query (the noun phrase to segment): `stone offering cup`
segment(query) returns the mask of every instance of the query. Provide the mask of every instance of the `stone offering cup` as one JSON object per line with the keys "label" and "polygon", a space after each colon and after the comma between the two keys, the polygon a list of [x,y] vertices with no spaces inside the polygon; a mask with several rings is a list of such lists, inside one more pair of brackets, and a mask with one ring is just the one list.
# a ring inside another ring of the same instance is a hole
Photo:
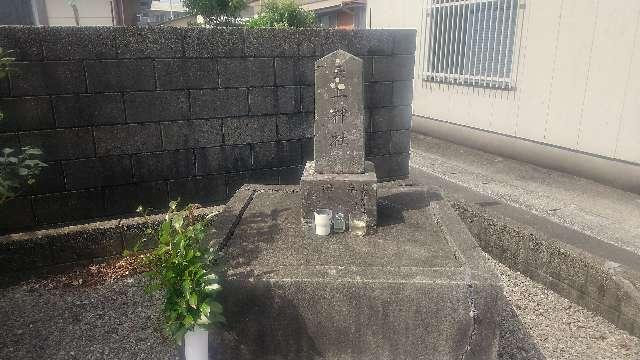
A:
{"label": "stone offering cup", "polygon": [[332,211],[328,209],[319,209],[314,212],[315,228],[315,233],[318,235],[325,236],[329,235],[331,231],[331,227]]}

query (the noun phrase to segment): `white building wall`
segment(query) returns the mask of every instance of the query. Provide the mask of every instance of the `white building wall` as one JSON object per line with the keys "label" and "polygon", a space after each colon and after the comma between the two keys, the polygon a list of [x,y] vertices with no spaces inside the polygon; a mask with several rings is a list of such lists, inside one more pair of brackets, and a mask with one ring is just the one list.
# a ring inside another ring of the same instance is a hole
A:
{"label": "white building wall", "polygon": [[[78,10],[80,22],[79,26],[98,26],[100,25],[109,26],[113,25],[111,5],[112,7],[112,1],[121,1],[119,0],[80,0],[75,3]],[[46,12],[50,26],[75,26],[74,14],[72,9],[67,0],[45,0]]]}
{"label": "white building wall", "polygon": [[414,89],[413,113],[417,115],[602,156],[640,164],[640,0],[520,0],[513,70],[514,89],[502,90],[435,83],[422,80],[427,11],[428,0],[368,0],[367,23],[371,28],[416,28],[418,32]]}

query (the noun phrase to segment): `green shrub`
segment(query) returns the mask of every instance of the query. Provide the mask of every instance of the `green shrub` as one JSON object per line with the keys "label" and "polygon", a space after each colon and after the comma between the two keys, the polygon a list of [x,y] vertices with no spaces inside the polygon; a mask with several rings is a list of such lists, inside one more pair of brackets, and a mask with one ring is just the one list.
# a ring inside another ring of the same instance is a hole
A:
{"label": "green shrub", "polygon": [[158,240],[158,247],[144,257],[144,265],[150,270],[145,274],[151,281],[147,288],[148,291],[161,291],[165,294],[163,312],[166,330],[180,344],[186,332],[192,330],[197,326],[204,328],[221,325],[225,320],[222,314],[222,305],[215,300],[221,290],[218,274],[220,270],[217,253],[208,249],[204,249],[201,244],[206,232],[205,221],[197,221],[194,215],[195,205],[190,205],[181,211],[176,209],[178,202],[172,201],[164,220],[156,231],[151,230],[149,235]]}
{"label": "green shrub", "polygon": [[315,15],[312,11],[308,11],[301,8],[292,0],[271,0],[266,3],[259,15],[247,21],[245,25],[250,28],[305,28],[316,27]]}
{"label": "green shrub", "polygon": [[[0,205],[17,195],[22,187],[26,184],[33,184],[40,170],[47,165],[38,160],[42,153],[39,149],[28,147],[23,147],[19,150],[0,145],[1,150],[0,157]],[[0,48],[0,80],[4,79],[9,73],[14,59],[9,57],[9,53]],[[4,120],[3,112],[0,112],[0,121]]]}
{"label": "green shrub", "polygon": [[247,4],[246,0],[183,0],[183,5],[193,14],[202,16],[208,25],[221,26],[228,26],[237,25],[237,19],[241,11],[246,8]]}

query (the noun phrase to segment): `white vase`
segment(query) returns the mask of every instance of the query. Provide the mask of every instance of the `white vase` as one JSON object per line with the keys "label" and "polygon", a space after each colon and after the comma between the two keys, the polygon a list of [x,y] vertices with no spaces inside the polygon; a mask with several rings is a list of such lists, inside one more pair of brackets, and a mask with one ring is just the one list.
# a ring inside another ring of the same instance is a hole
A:
{"label": "white vase", "polygon": [[318,235],[325,236],[330,234],[331,228],[332,211],[328,209],[319,209],[314,212],[315,232]]}
{"label": "white vase", "polygon": [[195,330],[188,331],[185,335],[184,339],[185,347],[185,360],[208,360],[208,331],[197,327],[193,329]]}

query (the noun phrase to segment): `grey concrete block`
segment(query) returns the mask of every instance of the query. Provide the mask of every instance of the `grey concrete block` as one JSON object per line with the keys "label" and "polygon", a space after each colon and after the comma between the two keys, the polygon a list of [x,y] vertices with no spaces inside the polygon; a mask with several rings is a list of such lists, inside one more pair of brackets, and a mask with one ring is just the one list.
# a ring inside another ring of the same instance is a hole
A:
{"label": "grey concrete block", "polygon": [[19,96],[81,93],[86,91],[86,85],[83,67],[81,62],[71,61],[52,61],[50,62],[43,62],[23,63],[17,62],[13,64],[15,70],[10,74],[12,95]]}
{"label": "grey concrete block", "polygon": [[315,90],[313,86],[305,86],[301,88],[302,100],[302,111],[305,112],[314,112],[315,110]]}
{"label": "grey concrete block", "polygon": [[43,42],[45,59],[52,60],[113,59],[116,55],[116,43],[113,28],[101,27],[54,27],[46,28]]}
{"label": "grey concrete block", "polygon": [[0,131],[31,130],[50,129],[55,127],[51,106],[48,97],[27,97],[23,98],[10,98],[0,99],[0,110],[5,115],[0,122]]}
{"label": "grey concrete block", "polygon": [[240,27],[234,28],[204,28],[194,27],[187,30],[185,36],[184,44],[185,52],[185,56],[190,58],[229,57],[242,56],[244,45],[244,29]]}
{"label": "grey concrete block", "polygon": [[219,69],[220,85],[223,87],[242,87],[265,86],[271,86],[275,84],[274,60],[271,58],[233,58],[229,59],[219,59]]}
{"label": "grey concrete block", "polygon": [[53,163],[47,163],[47,167],[42,168],[40,172],[36,178],[34,183],[29,185],[25,185],[22,191],[22,195],[29,195],[53,193],[61,192],[65,191],[65,177],[61,163]]}
{"label": "grey concrete block", "polygon": [[219,89],[215,90],[190,90],[191,108],[191,118],[204,118],[230,116],[244,115],[248,114],[248,93],[247,89]]}
{"label": "grey concrete block", "polygon": [[51,264],[50,242],[48,237],[36,237],[32,239],[13,241],[4,241],[0,242],[0,271],[4,274],[23,271],[27,272],[32,271],[36,268],[43,267]]}
{"label": "grey concrete block", "polygon": [[397,81],[393,83],[393,97],[392,104],[395,106],[401,106],[403,105],[407,106],[412,104],[413,94],[413,80],[408,80],[406,81]]}
{"label": "grey concrete block", "polygon": [[367,160],[373,162],[375,166],[375,170],[379,181],[384,180],[401,179],[406,178],[409,174],[409,153],[404,154],[396,154],[380,156],[367,156]]}
{"label": "grey concrete block", "polygon": [[226,189],[226,181],[224,175],[211,175],[213,176],[195,177],[177,180],[169,182],[169,197],[174,200],[179,198],[183,204],[193,203],[206,204],[218,203],[227,198]]}
{"label": "grey concrete block", "polygon": [[134,180],[136,182],[144,182],[158,180],[164,180],[181,178],[193,176],[195,172],[193,150],[180,150],[178,151],[170,151],[155,153],[151,153],[136,155],[132,157]]}
{"label": "grey concrete block", "polygon": [[33,207],[38,224],[53,224],[81,220],[86,220],[105,216],[102,190],[85,190],[79,191],[37,196],[33,198]]}
{"label": "grey concrete block", "polygon": [[283,168],[279,169],[279,185],[296,185],[300,183],[300,180],[304,170],[304,166],[298,166],[296,167],[291,167]]}
{"label": "grey concrete block", "polygon": [[162,150],[162,144],[161,133],[159,124],[132,124],[130,125],[124,125],[97,127],[94,130],[96,149],[96,155],[100,156],[124,154],[132,154],[144,152],[158,151]]}
{"label": "grey concrete block", "polygon": [[73,95],[57,96],[52,98],[57,127],[77,127],[108,124],[119,124],[125,122],[125,113],[122,95],[118,93],[105,93],[101,94],[91,94]]}
{"label": "grey concrete block", "polygon": [[[33,212],[30,198],[26,197],[21,197],[17,198],[13,198],[6,201],[0,208],[0,217],[3,221],[0,221],[0,233],[7,233],[35,226],[36,224]],[[5,250],[3,245],[7,244],[1,241],[0,245],[3,249],[3,255]],[[0,255],[0,259],[4,256]],[[0,264],[4,264],[4,262],[0,262]],[[5,265],[0,265],[1,268]]]}
{"label": "grey concrete block", "polygon": [[277,85],[298,85],[299,83],[300,72],[299,71],[299,62],[298,58],[292,57],[288,57],[284,58],[275,58],[275,79]]}
{"label": "grey concrete block", "polygon": [[377,81],[393,81],[414,79],[414,63],[415,59],[414,55],[397,55],[389,57],[374,57],[374,70],[373,79]]}
{"label": "grey concrete block", "polygon": [[187,91],[156,91],[154,92],[140,92],[128,93],[124,95],[124,99],[127,123],[148,122],[156,122],[187,119],[189,118],[189,103]]}
{"label": "grey concrete block", "polygon": [[398,107],[389,107],[372,109],[371,112],[372,131],[399,130],[411,129],[411,107],[407,106],[400,106]]}
{"label": "grey concrete block", "polygon": [[165,150],[170,150],[194,148],[207,147],[221,145],[223,140],[222,135],[222,119],[208,119],[206,120],[197,120],[170,122],[161,124],[162,130],[163,145]]}
{"label": "grey concrete block", "polygon": [[91,224],[78,226],[83,230],[57,234],[49,237],[51,245],[51,253],[52,263],[57,264],[63,264],[91,259],[110,257],[121,255],[123,250],[123,237],[121,232],[114,230],[116,222],[111,222],[112,226],[102,227]]}
{"label": "grey concrete block", "polygon": [[218,82],[217,61],[214,59],[170,59],[164,60],[160,59],[155,61],[157,78],[157,83],[158,89],[187,89],[214,88],[218,87]]}
{"label": "grey concrete block", "polygon": [[314,125],[314,118],[312,113],[297,113],[296,114],[282,115],[278,116],[277,121],[278,139],[283,140],[299,139],[304,138],[309,138],[313,137]]}
{"label": "grey concrete block", "polygon": [[411,130],[401,130],[399,131],[390,131],[390,151],[392,154],[401,153],[408,153],[410,150],[410,142]]}
{"label": "grey concrete block", "polygon": [[301,140],[301,144],[302,156],[304,162],[310,161],[314,160],[314,149],[313,138],[306,138]]}
{"label": "grey concrete block", "polygon": [[382,155],[386,155],[390,153],[391,139],[390,132],[387,131],[383,132],[366,133],[366,154],[369,156]]}
{"label": "grey concrete block", "polygon": [[285,87],[277,87],[277,95],[278,103],[277,105],[278,113],[285,113],[287,114],[300,112],[302,110],[301,95],[301,88],[294,86],[289,86]]}
{"label": "grey concrete block", "polygon": [[274,114],[277,113],[278,107],[278,94],[275,87],[265,87],[263,88],[249,88],[249,114],[254,115]]}
{"label": "grey concrete block", "polygon": [[155,75],[153,65],[153,60],[140,59],[138,60],[115,60],[93,61],[85,61],[85,67],[87,76],[88,92],[111,92],[124,91],[155,90]]}
{"label": "grey concrete block", "polygon": [[247,29],[245,32],[245,55],[255,57],[298,56],[298,45],[299,41],[298,36],[301,30],[295,29],[261,28],[257,29]]}
{"label": "grey concrete block", "polygon": [[223,119],[223,124],[224,140],[226,144],[240,144],[262,142],[272,141],[277,139],[276,126],[277,116],[259,116],[257,117],[249,117],[227,118]]}
{"label": "grey concrete block", "polygon": [[379,29],[354,30],[348,41],[349,45],[349,52],[358,56],[369,55],[391,55],[393,50],[393,32],[389,30]]}
{"label": "grey concrete block", "polygon": [[301,164],[301,143],[296,140],[291,140],[287,141],[283,141],[254,144],[253,146],[253,168],[259,169],[262,168],[276,168],[294,166]]}
{"label": "grey concrete block", "polygon": [[279,174],[277,170],[271,169],[263,169],[261,170],[255,170],[239,173],[230,174],[226,175],[227,181],[227,190],[228,196],[232,196],[239,189],[246,184],[254,184],[275,185],[279,184]]}
{"label": "grey concrete block", "polygon": [[3,133],[1,134],[0,135],[0,146],[3,148],[7,147],[8,148],[20,148],[19,136],[18,133]]}
{"label": "grey concrete block", "polygon": [[167,208],[169,201],[166,182],[152,182],[150,183],[144,183],[124,185],[112,187],[105,189],[105,210],[108,215],[118,215],[135,213],[138,206],[142,206],[146,209],[155,210],[163,210]]}
{"label": "grey concrete block", "polygon": [[29,146],[40,149],[43,153],[42,158],[46,161],[64,160],[91,157],[95,156],[92,132],[90,128],[83,128],[79,129],[68,129],[48,130],[20,133],[21,146]]}
{"label": "grey concrete block", "polygon": [[252,157],[250,145],[242,145],[238,146],[229,146],[195,149],[197,175],[216,174],[228,172],[237,172],[249,170],[252,164]]}
{"label": "grey concrete block", "polygon": [[402,54],[413,55],[416,50],[416,36],[417,32],[413,29],[398,29],[393,31],[393,54]]}
{"label": "grey concrete block", "polygon": [[176,27],[118,27],[111,29],[115,35],[118,48],[117,54],[118,58],[174,58],[183,56],[183,45],[184,29]]}
{"label": "grey concrete block", "polygon": [[366,104],[365,104],[367,108],[372,108],[389,106],[393,105],[393,84],[390,82],[376,82],[372,83],[365,84],[365,94]]}
{"label": "grey concrete block", "polygon": [[11,94],[11,90],[10,83],[8,78],[2,78],[4,79],[0,79],[0,96],[10,96]]}
{"label": "grey concrete block", "polygon": [[298,78],[297,80],[299,84],[304,85],[314,85],[315,81],[315,66],[316,58],[312,57],[305,57],[299,59],[298,73]]}
{"label": "grey concrete block", "polygon": [[18,61],[39,61],[43,60],[43,42],[45,31],[44,27],[10,26],[4,26],[0,28],[0,47],[6,50],[13,50],[12,56]]}
{"label": "grey concrete block", "polygon": [[118,156],[112,156],[63,162],[63,166],[68,190],[75,190],[98,187],[116,185],[127,184],[133,182],[133,177],[131,161],[128,155],[120,155]]}

